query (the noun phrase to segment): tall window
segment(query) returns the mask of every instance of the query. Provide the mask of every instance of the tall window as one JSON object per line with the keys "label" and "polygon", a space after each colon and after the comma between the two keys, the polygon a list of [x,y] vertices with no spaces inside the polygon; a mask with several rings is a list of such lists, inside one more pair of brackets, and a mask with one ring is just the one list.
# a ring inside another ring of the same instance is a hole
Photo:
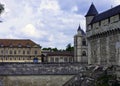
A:
{"label": "tall window", "polygon": [[15,49],[14,54],[16,54],[16,50]]}
{"label": "tall window", "polygon": [[82,45],[85,46],[86,46],[86,40],[84,38],[82,41]]}
{"label": "tall window", "polygon": [[1,50],[1,54],[3,54],[3,50]]}
{"label": "tall window", "polygon": [[18,50],[18,54],[22,53],[20,52],[22,51]]}
{"label": "tall window", "polygon": [[37,54],[37,51],[35,49],[35,54]]}
{"label": "tall window", "polygon": [[67,57],[65,57],[64,60],[64,62],[67,62]]}
{"label": "tall window", "polygon": [[55,62],[59,62],[59,58],[55,58]]}
{"label": "tall window", "polygon": [[54,62],[54,58],[50,58],[50,62]]}
{"label": "tall window", "polygon": [[30,54],[29,50],[28,52],[27,50],[27,54]]}
{"label": "tall window", "polygon": [[10,54],[12,54],[12,50],[10,50]]}
{"label": "tall window", "polygon": [[23,49],[23,54],[25,54],[25,51]]}
{"label": "tall window", "polygon": [[86,51],[83,51],[82,54],[82,56],[86,56]]}

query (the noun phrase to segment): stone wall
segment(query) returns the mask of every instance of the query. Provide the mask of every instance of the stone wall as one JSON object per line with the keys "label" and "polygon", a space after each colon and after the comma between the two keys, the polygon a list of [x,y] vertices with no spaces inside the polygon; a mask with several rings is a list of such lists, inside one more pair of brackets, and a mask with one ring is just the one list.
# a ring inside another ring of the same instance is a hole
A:
{"label": "stone wall", "polygon": [[31,75],[29,76],[0,76],[0,86],[61,86],[72,77],[74,76],[72,75]]}
{"label": "stone wall", "polygon": [[20,63],[22,64],[16,63],[0,63],[0,75],[73,75],[79,73],[79,71],[84,70],[84,66],[79,63],[40,63],[36,64],[32,63]]}
{"label": "stone wall", "polygon": [[91,49],[90,50],[91,54],[89,60],[90,58],[90,63],[95,64],[93,63],[100,64],[107,64],[105,63],[110,64],[114,64],[112,65],[117,64],[117,59],[118,61],[119,57],[117,54],[116,44],[119,42],[120,42],[119,35],[120,34],[113,31],[113,34],[111,31],[110,35],[106,35],[109,33],[107,33],[104,35],[105,34],[99,35],[96,37],[94,37],[89,40],[90,44],[91,45],[89,45]]}
{"label": "stone wall", "polygon": [[77,74],[81,71],[85,71],[86,69],[85,70],[85,65],[81,65],[80,63],[58,63],[60,64],[56,63],[36,63],[38,64],[30,63],[0,63],[0,86],[61,86],[67,81],[75,75]]}

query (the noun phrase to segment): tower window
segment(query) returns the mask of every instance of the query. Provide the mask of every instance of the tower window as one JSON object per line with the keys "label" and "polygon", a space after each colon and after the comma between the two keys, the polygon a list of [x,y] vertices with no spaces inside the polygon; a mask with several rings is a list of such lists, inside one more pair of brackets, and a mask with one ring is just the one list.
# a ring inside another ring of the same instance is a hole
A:
{"label": "tower window", "polygon": [[86,46],[86,40],[84,38],[82,41],[82,45],[85,46]]}
{"label": "tower window", "polygon": [[83,51],[82,54],[82,56],[87,56],[85,51]]}

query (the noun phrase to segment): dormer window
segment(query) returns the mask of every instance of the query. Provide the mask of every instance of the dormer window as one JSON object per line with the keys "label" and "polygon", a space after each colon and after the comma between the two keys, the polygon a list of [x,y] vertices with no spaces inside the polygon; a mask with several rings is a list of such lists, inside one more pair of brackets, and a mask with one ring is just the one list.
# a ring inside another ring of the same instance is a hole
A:
{"label": "dormer window", "polygon": [[28,47],[29,49],[30,45],[29,42],[28,44],[27,42],[26,47]]}
{"label": "dormer window", "polygon": [[3,43],[2,45],[1,43],[1,47],[4,47]]}
{"label": "dormer window", "polygon": [[27,43],[26,47],[30,47],[29,43],[28,45]]}
{"label": "dormer window", "polygon": [[22,45],[20,44],[18,44],[18,47],[22,47]]}
{"label": "dormer window", "polygon": [[12,43],[11,42],[10,47],[13,47]]}

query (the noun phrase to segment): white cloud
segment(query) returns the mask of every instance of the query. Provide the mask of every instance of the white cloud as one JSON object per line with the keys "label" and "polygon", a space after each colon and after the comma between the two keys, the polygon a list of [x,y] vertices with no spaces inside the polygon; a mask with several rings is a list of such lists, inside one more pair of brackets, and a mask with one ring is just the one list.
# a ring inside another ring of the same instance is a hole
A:
{"label": "white cloud", "polygon": [[[120,0],[112,0],[114,6],[119,5],[120,5]],[[112,5],[112,4],[111,3],[111,5]]]}
{"label": "white cloud", "polygon": [[28,38],[38,43],[40,43],[41,46],[46,47],[53,46],[51,47],[65,48],[65,46],[69,43],[73,43],[73,37],[76,32],[77,29],[80,22],[82,28],[85,30],[85,20],[83,15],[78,14],[74,13],[79,10],[78,9],[76,5],[74,5],[70,12],[65,11],[61,9],[60,5],[58,2],[58,0],[20,0],[2,0],[1,3],[5,4],[5,11],[2,16],[4,20],[4,21],[1,25],[0,23],[0,27],[5,28],[1,30],[0,35],[1,38]]}
{"label": "white cloud", "polygon": [[56,11],[60,10],[60,8],[57,1],[55,0],[50,0],[52,1],[46,0],[42,0],[40,6],[40,10],[51,10]]}
{"label": "white cloud", "polygon": [[78,11],[78,7],[77,6],[73,6],[75,7],[72,7],[71,11],[73,12],[77,12]]}

